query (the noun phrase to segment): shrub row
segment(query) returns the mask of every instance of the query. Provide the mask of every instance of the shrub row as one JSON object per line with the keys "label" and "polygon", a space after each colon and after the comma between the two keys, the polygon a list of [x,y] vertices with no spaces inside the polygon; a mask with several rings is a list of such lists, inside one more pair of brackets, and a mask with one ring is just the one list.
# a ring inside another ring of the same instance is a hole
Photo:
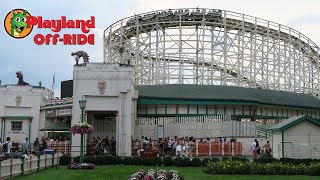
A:
{"label": "shrub row", "polygon": [[[200,167],[201,165],[205,166],[208,162],[212,162],[212,160],[208,158],[204,158],[202,162],[199,158],[192,158],[194,159],[175,157],[177,158],[165,157],[164,158],[158,157],[151,158],[149,157],[145,158],[135,157],[126,157],[122,158],[118,156],[84,156],[83,162],[86,163],[90,163],[98,165],[122,165],[120,164],[129,165],[136,165],[153,166],[158,165],[171,166],[190,167],[188,166],[196,167]],[[60,159],[60,165],[67,165],[71,163],[71,157],[66,155],[62,155]],[[74,164],[75,163],[79,163],[80,161],[80,157],[78,156],[73,159]],[[213,158],[213,160],[217,161],[217,159]]]}
{"label": "shrub row", "polygon": [[297,165],[302,164],[306,165],[310,165],[311,163],[315,163],[320,162],[320,159],[299,159],[285,158],[281,158],[280,160],[272,158],[260,158],[258,159],[254,159],[254,162],[257,163],[280,163],[280,162],[284,164],[288,164]]}
{"label": "shrub row", "polygon": [[[84,156],[84,163],[91,163],[99,165],[116,165],[120,164],[129,165],[138,165],[153,166],[157,165],[172,166],[182,166],[186,167],[190,166],[194,167],[205,166],[210,162],[220,162],[220,159],[215,157],[211,158],[204,158],[202,161],[198,158],[189,159],[189,158],[178,158],[165,157],[163,158],[159,157],[149,158],[145,158],[141,159],[140,157],[126,157],[122,158],[118,156],[99,156],[93,157],[95,156]],[[301,164],[308,165],[315,162],[320,162],[320,160],[314,159],[295,159],[283,158],[279,160],[272,158],[261,158],[259,159],[254,159],[254,163],[262,164],[271,163],[277,163],[297,165]],[[230,161],[249,162],[249,159],[243,157],[239,157],[233,156],[235,157],[222,157],[222,161]],[[71,156],[63,155],[60,159],[60,165],[66,165],[71,163]],[[74,163],[79,163],[79,157],[73,159]]]}
{"label": "shrub row", "polygon": [[255,163],[236,161],[221,161],[217,162],[211,162],[207,164],[207,166],[204,171],[209,174],[226,174],[231,175],[229,174],[246,175],[307,175],[316,176],[320,175],[320,163],[310,163],[308,166],[303,164],[297,165],[289,164],[285,163],[285,164],[277,162],[273,163],[267,163],[263,164],[259,163]]}

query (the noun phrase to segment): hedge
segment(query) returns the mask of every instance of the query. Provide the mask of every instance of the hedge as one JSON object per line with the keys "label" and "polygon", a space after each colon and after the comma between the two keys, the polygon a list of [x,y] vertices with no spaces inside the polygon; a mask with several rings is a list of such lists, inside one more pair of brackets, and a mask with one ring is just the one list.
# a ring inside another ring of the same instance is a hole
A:
{"label": "hedge", "polygon": [[71,157],[67,155],[62,155],[60,158],[59,164],[62,165],[67,165],[71,163]]}
{"label": "hedge", "polygon": [[[168,157],[155,157],[149,158],[151,157],[141,159],[140,157],[126,157],[122,158],[118,156],[105,156],[100,155],[96,156],[84,156],[84,163],[92,163],[98,165],[118,165],[122,164],[129,165],[133,165],[156,166],[154,165],[162,166],[160,165],[169,166],[173,166],[190,167],[188,166],[197,167],[203,166],[205,167],[209,164],[227,162],[231,161],[240,166],[239,163],[246,163],[250,161],[247,158],[241,157],[232,157],[230,160],[230,157],[222,157],[222,161],[214,156],[211,160],[210,158],[205,158],[201,161],[200,159],[196,157],[191,159],[187,158],[175,157],[176,158]],[[267,167],[269,168],[269,164],[291,165],[296,168],[296,172],[301,172],[304,167],[295,167],[298,165],[312,166],[314,168],[318,168],[313,164],[320,164],[320,159],[295,159],[283,158],[279,160],[272,158],[261,158],[259,159],[254,159],[253,163],[259,169],[252,169],[257,174],[262,174],[265,172],[260,172],[260,169]],[[71,157],[66,155],[60,156],[60,165],[68,165],[71,161]],[[286,166],[284,167],[281,166],[284,172],[279,172],[280,174],[284,174],[289,171],[291,175],[291,170],[286,170]],[[73,159],[73,162],[79,163],[80,159],[79,156]],[[273,165],[272,168],[265,171],[271,170],[270,171],[277,165]],[[246,166],[247,167],[238,167],[241,168],[250,168]]]}
{"label": "hedge", "polygon": [[236,161],[221,161],[217,162],[212,162],[208,163],[204,171],[209,174],[226,174],[231,175],[229,174],[244,175],[299,175],[320,176],[320,163],[311,162],[309,166],[304,164],[296,165],[276,162],[271,164],[269,163],[261,164],[263,163],[256,163]]}

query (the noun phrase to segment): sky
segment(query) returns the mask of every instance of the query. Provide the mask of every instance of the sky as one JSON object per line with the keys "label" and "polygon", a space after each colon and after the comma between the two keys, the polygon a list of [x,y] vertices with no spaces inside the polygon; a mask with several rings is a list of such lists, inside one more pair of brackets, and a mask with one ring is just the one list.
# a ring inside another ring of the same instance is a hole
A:
{"label": "sky", "polygon": [[[53,33],[51,30],[34,28],[28,37],[20,39],[16,39],[9,36],[3,27],[0,27],[0,80],[2,80],[2,85],[7,84],[16,84],[17,80],[15,72],[20,70],[23,72],[25,81],[33,85],[38,85],[38,81],[42,81],[42,86],[51,89],[53,76],[55,73],[55,86],[54,88],[55,96],[60,96],[60,85],[61,81],[72,79],[72,70],[75,63],[74,59],[70,54],[75,51],[82,50],[86,51],[90,57],[90,62],[103,62],[103,42],[102,34],[104,30],[113,23],[120,19],[140,13],[156,10],[180,8],[207,8],[227,10],[245,14],[268,20],[288,26],[302,33],[308,37],[319,46],[320,44],[320,13],[319,9],[320,5],[320,0],[270,0],[266,1],[252,0],[218,0],[123,0],[45,0],[30,0],[26,1],[20,0],[2,0],[0,3],[0,21],[3,22],[6,15],[13,9],[19,8],[28,10],[32,16],[41,16],[45,19],[60,19],[62,15],[70,19],[82,19],[86,20],[95,15],[95,29],[91,29],[90,33],[95,33],[95,45],[36,45],[33,39],[36,34],[44,34]],[[62,30],[59,34],[72,33],[81,33],[81,30]]]}

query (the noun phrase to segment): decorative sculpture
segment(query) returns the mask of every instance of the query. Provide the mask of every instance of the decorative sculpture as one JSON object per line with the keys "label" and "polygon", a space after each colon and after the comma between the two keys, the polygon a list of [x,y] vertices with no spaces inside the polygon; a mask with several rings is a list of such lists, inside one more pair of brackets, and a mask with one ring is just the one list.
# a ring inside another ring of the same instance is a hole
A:
{"label": "decorative sculpture", "polygon": [[106,82],[104,80],[100,80],[98,83],[98,90],[100,95],[103,95],[105,92],[106,86]]}
{"label": "decorative sculpture", "polygon": [[17,105],[19,107],[20,106],[22,101],[22,97],[19,95],[17,95],[15,99],[16,103],[16,107]]}
{"label": "decorative sculpture", "polygon": [[17,85],[20,86],[25,86],[30,84],[28,83],[26,83],[23,79],[23,73],[21,71],[17,71],[19,72],[16,72],[17,78],[19,79]]}
{"label": "decorative sculpture", "polygon": [[89,55],[84,51],[79,51],[75,52],[72,52],[71,55],[72,57],[73,55],[76,61],[76,66],[80,65],[78,63],[78,62],[81,57],[83,58],[84,63],[90,62],[89,61]]}

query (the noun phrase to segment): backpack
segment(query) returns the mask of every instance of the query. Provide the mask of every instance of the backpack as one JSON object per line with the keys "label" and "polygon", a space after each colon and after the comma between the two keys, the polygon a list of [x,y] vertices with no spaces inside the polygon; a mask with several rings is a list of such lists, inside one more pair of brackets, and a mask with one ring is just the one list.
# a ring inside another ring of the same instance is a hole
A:
{"label": "backpack", "polygon": [[259,147],[259,142],[257,141],[256,143],[256,147]]}
{"label": "backpack", "polygon": [[8,150],[8,142],[4,144],[3,147],[3,152],[7,152]]}

